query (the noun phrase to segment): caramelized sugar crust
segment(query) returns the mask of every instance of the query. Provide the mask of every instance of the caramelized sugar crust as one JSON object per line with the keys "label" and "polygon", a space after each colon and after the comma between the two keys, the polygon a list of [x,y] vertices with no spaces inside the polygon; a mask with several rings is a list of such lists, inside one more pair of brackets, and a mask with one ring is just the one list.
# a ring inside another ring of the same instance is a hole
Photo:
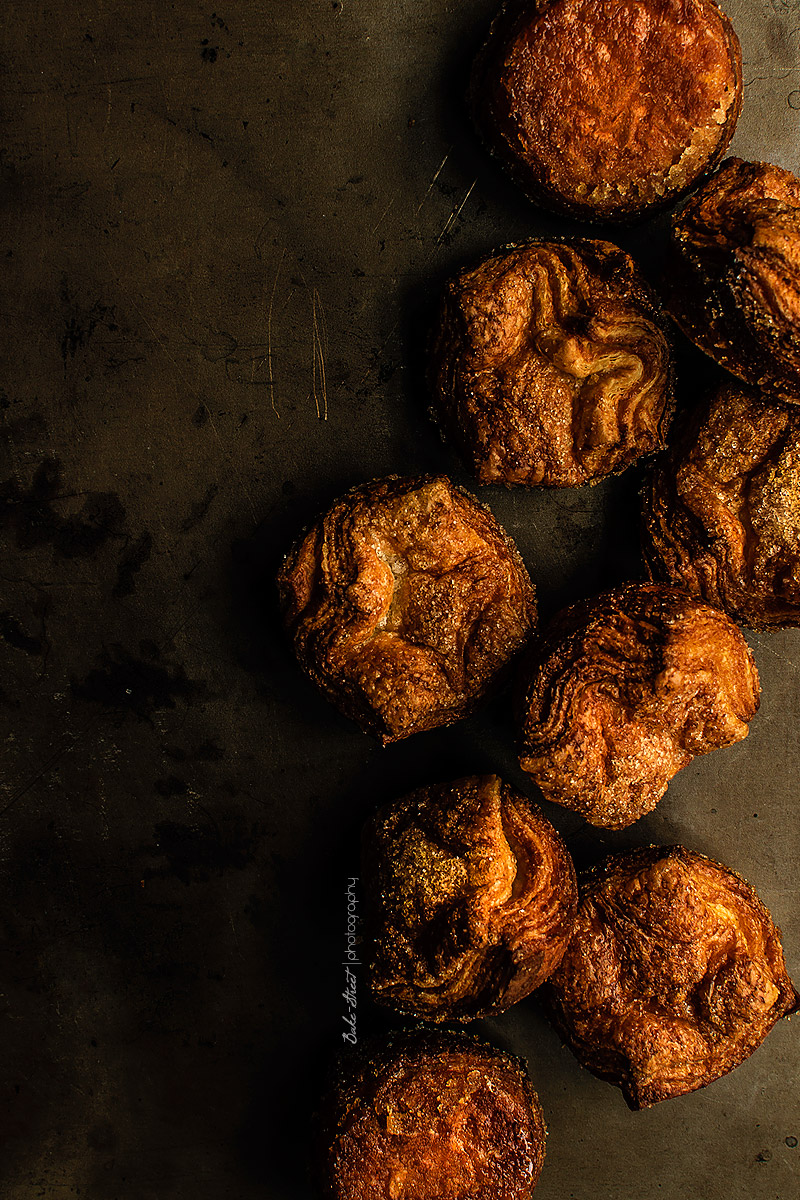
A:
{"label": "caramelized sugar crust", "polygon": [[529,1200],[544,1160],[545,1126],[539,1101],[519,1060],[468,1037],[428,1032],[402,1035],[358,1050],[340,1065],[338,1076],[323,1103],[320,1124],[322,1194],[332,1200]]}
{"label": "caramelized sugar crust", "polygon": [[739,629],[725,614],[678,589],[658,584],[630,584],[572,606],[557,616],[532,649],[524,670],[519,706],[521,730],[520,763],[550,800],[580,813],[594,825],[617,829],[626,827],[656,806],[672,777],[694,757],[743,739],[759,704],[759,681],[752,655]]}
{"label": "caramelized sugar crust", "polygon": [[800,404],[800,179],[787,170],[770,164],[731,158],[694,194],[673,222],[673,244],[677,254],[671,286],[671,307],[674,318],[688,336],[713,359],[745,381]]}
{"label": "caramelized sugar crust", "polygon": [[652,472],[644,490],[644,552],[651,574],[687,588],[753,628],[800,626],[800,409],[777,398],[770,398],[742,385],[732,383],[719,389],[677,428],[674,443]]}
{"label": "caramelized sugar crust", "polygon": [[641,455],[660,448],[672,410],[672,362],[659,304],[625,251],[606,241],[577,240],[570,242],[534,241],[506,250],[459,274],[446,288],[432,342],[429,374],[435,411],[445,433],[481,483],[575,486],[624,469]]}
{"label": "caramelized sugar crust", "polygon": [[561,965],[541,991],[553,1023],[583,1065],[598,1076],[620,1086],[629,1105],[637,1110],[708,1085],[743,1062],[761,1043],[778,1019],[796,1010],[800,1000],[787,973],[778,929],[751,886],[735,873],[701,855],[680,847],[656,847],[614,854],[590,875],[583,890],[575,933]]}
{"label": "caramelized sugar crust", "polygon": [[470,89],[470,104],[477,127],[488,147],[500,158],[536,203],[582,217],[616,221],[637,217],[673,201],[718,162],[730,142],[742,103],[741,49],[729,19],[711,0],[517,0],[506,4],[491,27],[489,37],[475,64]]}
{"label": "caramelized sugar crust", "polygon": [[482,776],[424,788],[381,808],[364,830],[363,868],[370,953],[370,982],[377,1001],[427,1020],[471,1019],[505,1010],[539,986],[560,961],[572,929],[578,890],[571,858],[558,833],[536,806],[496,776]]}
{"label": "caramelized sugar crust", "polygon": [[444,476],[392,477],[358,486],[340,498],[291,550],[277,579],[284,619],[301,666],[341,711],[386,743],[462,719],[500,680],[535,625],[535,591],[514,544],[487,508]]}

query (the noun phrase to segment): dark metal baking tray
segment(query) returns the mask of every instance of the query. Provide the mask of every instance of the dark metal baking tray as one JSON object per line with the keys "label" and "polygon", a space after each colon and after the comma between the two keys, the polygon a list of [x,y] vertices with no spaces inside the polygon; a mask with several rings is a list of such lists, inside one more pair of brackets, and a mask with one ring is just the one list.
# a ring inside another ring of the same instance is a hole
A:
{"label": "dark metal baking tray", "polygon": [[[515,764],[506,697],[462,725],[383,750],[335,713],[300,675],[278,631],[273,569],[300,526],[345,486],[375,475],[443,470],[471,485],[428,421],[421,367],[425,328],[441,282],[458,267],[496,246],[535,234],[583,231],[533,210],[479,147],[462,108],[466,66],[494,11],[490,0],[271,0],[147,5],[95,0],[7,5],[3,15],[3,337],[0,619],[2,1011],[2,1196],[8,1200],[78,1196],[109,1200],[298,1200],[308,1195],[305,1134],[326,1061],[341,1039],[347,877],[357,874],[357,831],[373,804],[425,780],[495,769],[530,792]],[[537,1199],[786,1200],[798,1194],[798,1027],[784,1021],[746,1064],[705,1091],[632,1115],[615,1090],[581,1071],[530,1001],[482,1027],[497,1042],[525,1055],[551,1130]],[[594,833],[568,813],[546,809],[584,863],[619,845],[682,841],[725,862],[753,882],[783,928],[790,968],[800,977],[797,891],[800,634],[792,631],[750,636],[763,682],[763,705],[745,742],[696,761],[676,778],[656,812],[623,834]],[[599,487],[559,492],[479,492],[516,539],[539,588],[542,613],[641,571],[636,538],[639,476],[635,470]],[[737,0],[728,6],[743,41],[747,89],[733,151],[800,170],[800,5]],[[664,233],[663,219],[617,235],[654,274]],[[681,389],[690,397],[709,375],[700,355],[682,351]],[[359,978],[358,1032],[380,1025]]]}

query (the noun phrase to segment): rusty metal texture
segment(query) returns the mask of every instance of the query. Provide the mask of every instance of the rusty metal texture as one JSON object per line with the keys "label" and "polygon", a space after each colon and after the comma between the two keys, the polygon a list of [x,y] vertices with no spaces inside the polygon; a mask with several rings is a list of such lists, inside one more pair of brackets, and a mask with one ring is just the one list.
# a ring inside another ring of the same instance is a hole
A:
{"label": "rusty metal texture", "polygon": [[[582,232],[582,227],[535,211],[487,157],[469,127],[462,104],[467,67],[493,13],[492,0],[267,0],[37,3],[12,1],[2,12],[3,360],[0,400],[0,720],[4,751],[0,785],[1,1193],[6,1200],[78,1196],[101,1200],[306,1200],[307,1128],[326,1063],[351,1015],[344,969],[349,877],[358,875],[358,830],[376,802],[426,781],[494,769],[531,794],[515,763],[507,696],[464,724],[382,749],[328,706],[301,676],[279,632],[273,578],[282,553],[305,522],[344,487],[378,474],[445,470],[468,488],[471,483],[429,422],[422,369],[426,326],[444,278],[498,245],[536,234]],[[581,1071],[530,1000],[480,1029],[500,1045],[525,1055],[551,1131],[537,1199],[785,1200],[799,1193],[798,1025],[783,1021],[748,1063],[702,1092],[632,1115],[615,1090]],[[728,864],[753,883],[783,929],[790,971],[800,977],[797,797],[800,633],[750,634],[765,694],[746,741],[698,760],[676,777],[657,810],[621,835],[592,831],[573,815],[544,806],[582,864],[617,846],[683,842]],[[637,541],[639,472],[588,489],[531,493],[482,488],[480,494],[516,539],[539,589],[542,613],[642,572]],[[745,51],[745,104],[732,150],[800,170],[800,3],[728,0]],[[615,235],[656,279],[665,230],[663,218]],[[682,348],[680,388],[690,398],[712,371],[698,353]],[[371,1010],[356,966],[357,1036],[387,1023]]]}

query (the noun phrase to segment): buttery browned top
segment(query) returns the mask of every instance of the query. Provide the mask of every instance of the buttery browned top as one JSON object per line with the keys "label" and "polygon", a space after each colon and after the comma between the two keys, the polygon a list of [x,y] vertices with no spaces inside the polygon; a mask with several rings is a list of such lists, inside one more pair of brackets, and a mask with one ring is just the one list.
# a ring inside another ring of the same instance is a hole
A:
{"label": "buttery browned top", "polygon": [[519,706],[521,732],[520,765],[533,776],[546,798],[583,814],[594,825],[621,829],[653,809],[673,776],[695,756],[743,739],[759,704],[759,679],[751,652],[738,628],[727,615],[683,591],[659,584],[632,583],[572,606],[557,616],[533,648],[524,669]]}
{"label": "buttery browned top", "polygon": [[606,219],[642,213],[678,195],[721,157],[732,136],[741,103],[741,51],[730,21],[711,0],[536,0],[507,5],[496,20],[474,70],[470,96],[474,117],[487,144],[505,161],[533,197],[557,208]]}
{"label": "buttery browned top", "polygon": [[752,887],[731,870],[681,846],[668,848],[656,847],[614,854],[589,876],[580,904],[576,930],[562,963],[542,991],[554,1022],[582,1063],[599,1076],[619,1085],[632,1108],[642,1108],[706,1085],[740,1064],[758,1047],[777,1020],[797,1008],[799,998],[787,974],[778,930]]}
{"label": "buttery browned top", "polygon": [[341,710],[386,742],[452,722],[466,715],[494,685],[527,639],[535,621],[535,592],[515,545],[489,511],[443,476],[392,477],[359,486],[341,497],[291,551],[277,579],[285,622],[301,665]]}
{"label": "buttery browned top", "polygon": [[800,403],[800,180],[790,172],[770,164],[731,158],[693,195],[673,222],[673,239],[678,258],[671,276],[672,310],[675,320],[706,353],[745,381]]}
{"label": "buttery browned top", "polygon": [[545,1127],[538,1099],[518,1061],[488,1045],[454,1035],[426,1033],[400,1036],[362,1049],[342,1064],[337,1083],[324,1102],[321,1121],[323,1195],[333,1200],[529,1200],[539,1175],[544,1157]]}
{"label": "buttery browned top", "polygon": [[651,572],[704,597],[744,623],[756,628],[800,624],[800,410],[796,407],[733,382],[719,389],[678,427],[674,444],[653,472],[644,492],[644,553]]}
{"label": "buttery browned top", "polygon": [[562,839],[536,806],[496,776],[483,776],[425,788],[381,808],[364,830],[363,870],[371,960],[370,983],[378,1001],[429,1020],[472,1018],[505,1010],[539,986],[559,962],[571,930],[577,895],[574,867]]}
{"label": "buttery browned top", "polygon": [[430,377],[435,409],[444,430],[482,483],[575,486],[623,469],[641,455],[659,448],[672,410],[672,364],[659,305],[627,254],[610,242],[577,239],[571,242],[533,241],[506,250],[461,273],[447,286],[431,347]]}

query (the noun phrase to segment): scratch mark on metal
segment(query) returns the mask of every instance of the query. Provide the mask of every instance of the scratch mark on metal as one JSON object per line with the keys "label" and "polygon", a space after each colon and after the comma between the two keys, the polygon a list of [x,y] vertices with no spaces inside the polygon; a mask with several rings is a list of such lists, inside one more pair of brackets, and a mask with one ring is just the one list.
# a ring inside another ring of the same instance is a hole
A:
{"label": "scratch mark on metal", "polygon": [[397,199],[396,193],[390,200],[371,232],[375,235],[387,214]]}
{"label": "scratch mark on metal", "polygon": [[[423,268],[429,264],[450,228],[458,218],[466,205],[478,181],[477,177],[472,183],[461,201],[452,211],[444,227],[432,247],[426,255],[423,261]],[[362,387],[378,363],[386,347],[395,333],[400,323],[398,319],[393,323],[379,349],[356,386]],[[432,186],[445,164],[450,154],[449,150],[430,186]]]}
{"label": "scratch mark on metal", "polygon": [[751,77],[744,79],[743,84],[744,88],[750,88],[755,84],[761,82],[770,82],[774,80],[785,80],[794,74],[798,69],[797,65],[783,71],[773,71]]}
{"label": "scratch mark on metal", "polygon": [[240,949],[240,945],[232,913],[229,909],[229,920],[230,924],[233,934],[236,947],[238,952]]}
{"label": "scratch mark on metal", "polygon": [[96,588],[101,586],[99,581],[89,580],[71,580],[65,581],[53,580],[43,581],[39,584],[34,583],[30,580],[18,577],[0,576],[0,581],[12,583],[23,584],[27,585],[36,590],[41,590],[59,587],[71,588],[72,587],[91,587]]}
{"label": "scratch mark on metal", "polygon": [[380,361],[384,351],[392,338],[400,323],[399,320],[395,320],[390,328],[388,333],[382,342],[377,352],[373,354],[372,359],[363,375],[356,385],[358,388],[362,387]]}
{"label": "scratch mark on metal", "polygon": [[101,718],[97,716],[91,719],[81,730],[72,737],[68,744],[63,744],[47,759],[42,767],[32,776],[28,782],[21,785],[12,795],[7,803],[0,811],[0,817],[5,816],[14,805],[36,786],[40,780],[45,777],[57,762],[76,747],[78,743],[98,725]]}
{"label": "scratch mark on metal", "polygon": [[166,639],[167,644],[173,642],[178,636],[198,615],[200,611],[200,607],[195,605],[179,623],[178,625],[171,629]]}
{"label": "scratch mark on metal", "polygon": [[[275,397],[272,349],[272,323],[274,303],[279,274],[286,254],[286,250],[284,246],[275,274],[269,303],[267,325],[267,358],[269,391],[272,410],[279,419],[281,415],[276,405]],[[253,367],[253,375],[255,371],[255,361]]]}
{"label": "scratch mark on metal", "polygon": [[64,95],[64,106],[66,123],[67,143],[70,153],[72,157],[77,157],[78,152],[76,139],[76,135],[71,118],[70,111],[70,95]]}
{"label": "scratch mark on metal", "polygon": [[111,118],[112,106],[112,88],[110,82],[107,85],[107,105],[106,114],[103,131],[103,139],[105,139],[109,126]]}
{"label": "scratch mark on metal", "polygon": [[437,248],[449,230],[460,215],[468,200],[478,181],[477,177],[470,186],[460,204],[451,213],[436,242]]}
{"label": "scratch mark on metal", "polygon": [[784,654],[777,650],[766,640],[759,639],[754,639],[760,650],[765,650],[782,663],[796,670],[800,670],[800,664],[794,661]]}
{"label": "scratch mark on metal", "polygon": [[420,212],[448,160],[453,147],[452,145],[445,155],[441,163],[432,178],[420,204],[416,210],[415,215],[419,215]]}
{"label": "scratch mark on metal", "polygon": [[325,318],[318,290],[314,287],[311,294],[312,304],[312,391],[318,420],[328,421],[328,400],[325,358],[327,351],[327,331]]}

